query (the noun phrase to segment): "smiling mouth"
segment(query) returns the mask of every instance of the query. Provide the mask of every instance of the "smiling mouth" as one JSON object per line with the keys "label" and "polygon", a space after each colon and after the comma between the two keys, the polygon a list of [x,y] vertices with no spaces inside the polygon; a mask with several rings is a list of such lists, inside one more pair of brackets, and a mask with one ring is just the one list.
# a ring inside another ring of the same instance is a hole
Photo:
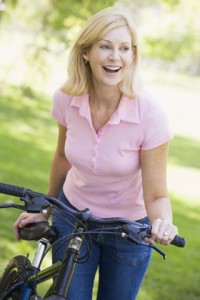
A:
{"label": "smiling mouth", "polygon": [[121,67],[113,67],[109,66],[111,67],[103,67],[103,69],[107,72],[112,73],[116,73],[121,70]]}

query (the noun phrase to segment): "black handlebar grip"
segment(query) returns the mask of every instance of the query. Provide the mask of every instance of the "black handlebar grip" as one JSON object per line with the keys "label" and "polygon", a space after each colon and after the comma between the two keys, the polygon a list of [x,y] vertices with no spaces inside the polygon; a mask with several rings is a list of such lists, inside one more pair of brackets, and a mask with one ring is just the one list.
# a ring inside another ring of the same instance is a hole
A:
{"label": "black handlebar grip", "polygon": [[6,194],[18,197],[24,197],[26,193],[27,190],[25,188],[12,185],[3,183],[0,183],[0,193]]}
{"label": "black handlebar grip", "polygon": [[176,235],[172,241],[171,244],[178,247],[185,247],[186,242],[185,238],[181,237],[177,235]]}

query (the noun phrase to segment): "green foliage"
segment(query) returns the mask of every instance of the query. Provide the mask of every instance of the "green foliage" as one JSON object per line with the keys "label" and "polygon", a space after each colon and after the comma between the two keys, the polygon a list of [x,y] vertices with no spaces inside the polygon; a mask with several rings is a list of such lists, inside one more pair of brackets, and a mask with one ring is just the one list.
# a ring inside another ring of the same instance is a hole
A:
{"label": "green foliage", "polygon": [[178,4],[179,4],[181,0],[134,0],[134,2],[130,0],[121,0],[119,2],[129,6],[133,3],[137,8],[144,7],[149,7],[153,6],[162,5],[164,4],[172,8]]}
{"label": "green foliage", "polygon": [[144,8],[141,12],[142,17],[145,21],[142,25],[143,38],[142,41],[142,52],[143,56],[159,60],[163,60],[169,62],[173,62],[177,69],[188,72],[194,75],[200,74],[200,40],[199,31],[200,23],[199,18],[200,8],[200,4],[198,0],[192,0],[189,2],[185,0],[180,0],[178,1],[168,1],[160,2],[160,4],[153,5],[149,7]]}
{"label": "green foliage", "polygon": [[[52,0],[39,1],[41,0],[28,1],[24,0],[17,0],[15,9],[8,0],[5,11],[1,13],[4,17],[1,21],[1,30],[0,41],[4,46],[0,51],[2,56],[11,56],[11,60],[15,57],[17,59],[8,66],[4,66],[4,60],[0,64],[0,77],[3,72],[2,78],[8,77],[8,72],[13,73],[15,69],[20,69],[16,71],[18,80],[22,79],[28,85],[32,86],[32,79],[33,77],[35,86],[47,77],[51,68],[55,68],[56,62],[67,50],[86,19],[92,14],[103,8],[111,5],[116,1],[112,0],[97,1],[87,0],[78,1],[67,0],[69,1],[61,0],[56,1]],[[18,53],[22,49],[23,51],[19,60]],[[15,43],[14,47],[9,45]],[[16,46],[16,51],[13,50]],[[9,55],[7,50],[9,48]],[[24,67],[19,66],[20,64]]]}
{"label": "green foliage", "polygon": [[[169,64],[175,69],[195,75],[200,74],[200,36],[199,34],[200,22],[199,16],[200,12],[200,4],[199,0],[158,0],[122,0],[118,1],[112,0],[98,1],[88,0],[77,1],[71,0],[51,0],[39,1],[14,0],[12,1],[6,1],[6,9],[0,15],[5,17],[0,20],[1,30],[0,41],[3,46],[7,43],[8,53],[7,49],[0,55],[12,56],[14,57],[23,44],[24,50],[19,62],[19,57],[13,62],[11,57],[9,66],[4,67],[4,59],[0,64],[0,77],[8,77],[8,73],[12,72],[16,69],[17,77],[22,77],[22,81],[31,86],[33,76],[35,85],[46,79],[50,72],[55,66],[61,56],[65,54],[86,19],[92,14],[105,7],[115,4],[122,8],[126,8],[133,17],[138,16],[141,35],[141,47],[142,57],[158,62],[164,62],[162,68]],[[67,58],[63,63],[67,66]],[[28,69],[22,74],[25,68]],[[17,42],[13,46],[13,41]]]}
{"label": "green foliage", "polygon": [[[23,13],[25,20],[28,16],[29,22],[32,18],[32,21],[37,22],[44,28],[55,31],[58,30],[63,30],[63,27],[67,27],[65,21],[68,17],[73,16],[74,20],[76,19],[81,20],[85,20],[92,14],[103,8],[113,5],[115,1],[113,0],[102,0],[104,1],[96,0],[97,1],[89,0],[67,0],[69,1],[61,0],[48,0],[42,1],[36,0],[33,2],[28,2],[24,0],[13,0],[7,2],[5,12],[7,14],[11,17],[13,12],[17,8],[18,12]],[[70,24],[70,29],[73,24]]]}
{"label": "green foliage", "polygon": [[173,7],[180,3],[180,0],[163,0],[164,3],[171,7]]}
{"label": "green foliage", "polygon": [[[146,37],[144,42],[145,52],[146,55],[152,58],[160,58],[166,61],[173,61],[185,55],[190,53],[192,49],[187,46],[193,44],[192,37],[189,33],[184,33],[181,39],[174,34],[173,30],[173,26],[170,27],[168,28],[169,32],[167,33],[165,38],[161,37]],[[184,44],[183,42],[184,39]]]}
{"label": "green foliage", "polygon": [[[54,23],[56,27],[62,29],[63,25],[65,26],[65,20],[68,16],[72,16],[77,19],[86,20],[91,15],[95,13],[101,9],[113,5],[115,1],[113,0],[96,1],[90,0],[81,0],[83,1],[77,0],[72,0],[66,1],[58,0],[60,1],[56,1],[52,2],[53,6],[53,8],[56,13],[54,16],[55,23]],[[73,24],[70,24],[70,28],[71,26]]]}

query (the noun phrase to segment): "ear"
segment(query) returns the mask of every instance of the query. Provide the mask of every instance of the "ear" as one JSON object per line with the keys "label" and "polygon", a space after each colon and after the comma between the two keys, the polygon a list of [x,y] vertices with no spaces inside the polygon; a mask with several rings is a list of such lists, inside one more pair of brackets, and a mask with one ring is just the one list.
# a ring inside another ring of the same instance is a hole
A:
{"label": "ear", "polygon": [[134,60],[135,57],[137,52],[137,46],[134,45],[132,48],[132,59]]}
{"label": "ear", "polygon": [[88,54],[86,53],[83,54],[83,59],[85,62],[89,62]]}

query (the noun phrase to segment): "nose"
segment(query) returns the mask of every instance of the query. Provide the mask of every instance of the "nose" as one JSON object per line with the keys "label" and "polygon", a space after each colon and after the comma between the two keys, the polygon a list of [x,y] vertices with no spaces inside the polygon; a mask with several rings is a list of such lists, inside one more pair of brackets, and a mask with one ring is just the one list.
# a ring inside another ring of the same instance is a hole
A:
{"label": "nose", "polygon": [[119,51],[116,49],[112,49],[110,52],[109,59],[111,60],[115,60],[113,61],[118,60],[120,59]]}

